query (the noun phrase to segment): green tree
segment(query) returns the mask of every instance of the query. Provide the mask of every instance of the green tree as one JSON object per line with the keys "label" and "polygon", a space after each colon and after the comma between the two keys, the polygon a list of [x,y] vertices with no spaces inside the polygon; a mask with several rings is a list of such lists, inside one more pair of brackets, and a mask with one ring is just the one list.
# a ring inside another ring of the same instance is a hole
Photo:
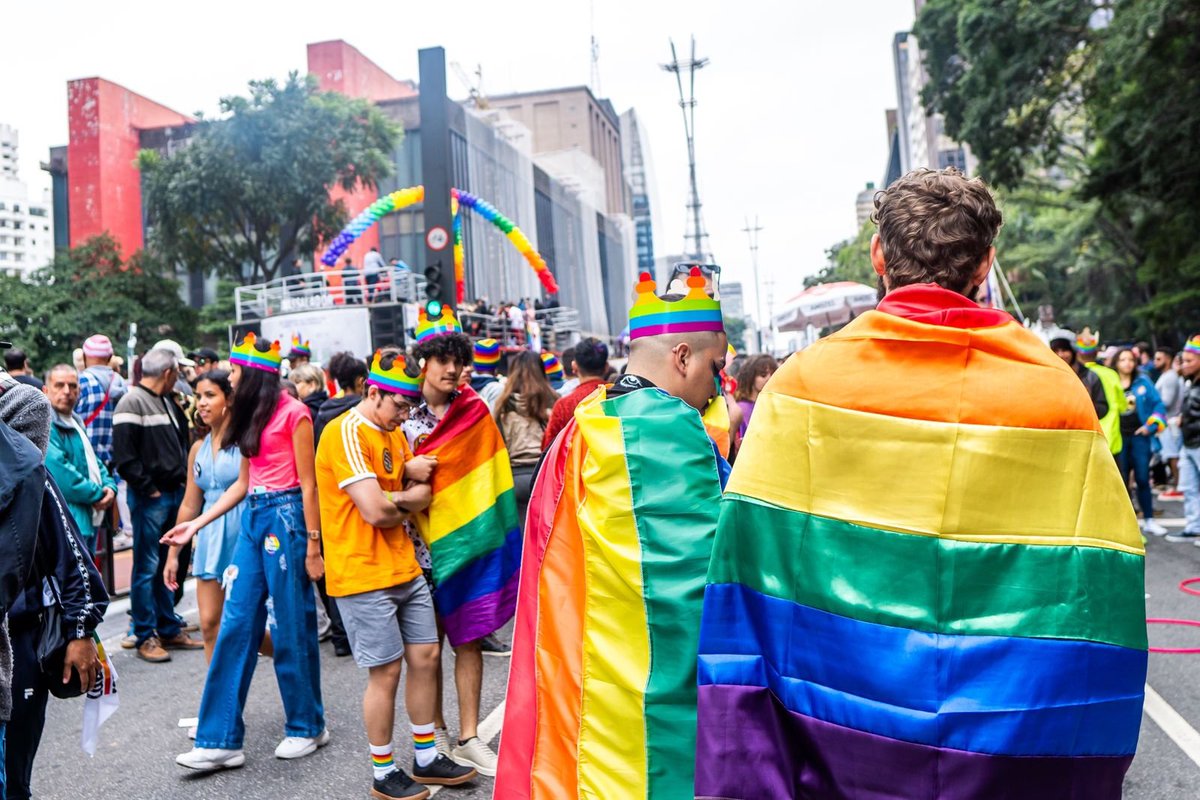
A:
{"label": "green tree", "polygon": [[71,363],[72,352],[89,336],[100,332],[110,337],[119,353],[127,338],[130,322],[138,324],[138,335],[143,345],[165,338],[173,338],[186,345],[195,336],[196,314],[181,300],[179,283],[167,275],[161,263],[141,251],[123,260],[118,243],[105,233],[56,256],[52,264],[31,274],[26,281],[11,277],[0,277],[0,336],[24,348],[37,369],[44,370],[57,363]]}
{"label": "green tree", "polygon": [[725,319],[724,325],[729,344],[738,352],[744,352],[746,349],[745,334],[746,328],[746,320],[743,318],[730,318]]}
{"label": "green tree", "polygon": [[218,342],[223,346],[227,345],[230,327],[236,322],[235,290],[239,284],[227,279],[219,279],[217,283],[214,302],[205,305],[199,312],[199,331],[209,343]]}
{"label": "green tree", "polygon": [[250,96],[222,98],[220,119],[199,121],[187,146],[167,158],[151,150],[139,153],[139,165],[144,177],[144,199],[152,223],[151,246],[168,262],[187,269],[198,268],[237,280],[270,280],[293,258],[310,258],[320,242],[336,235],[347,220],[345,203],[330,200],[329,191],[336,186],[348,192],[359,186],[373,187],[392,170],[390,156],[402,136],[400,128],[369,102],[319,90],[315,78],[292,73],[282,87],[272,80],[250,82]]}
{"label": "green tree", "polygon": [[851,281],[873,286],[878,280],[870,259],[870,242],[876,230],[875,224],[867,219],[854,237],[834,245],[827,251],[827,265],[819,272],[807,277],[804,282],[806,288],[820,284],[841,281]]}
{"label": "green tree", "polygon": [[1068,248],[1088,254],[1085,260],[1064,263],[1079,274],[1070,285],[1089,293],[1082,302],[1091,316],[1110,317],[1124,326],[1113,336],[1156,335],[1177,341],[1200,321],[1200,247],[1194,234],[1200,225],[1200,167],[1192,152],[1200,134],[1200,72],[1193,67],[1200,59],[1200,6],[1191,0],[929,0],[915,28],[931,80],[923,96],[927,107],[945,114],[947,134],[968,143],[980,161],[980,173],[994,185],[1016,192],[1045,192],[1046,181],[1056,185],[1066,203],[1064,235]]}

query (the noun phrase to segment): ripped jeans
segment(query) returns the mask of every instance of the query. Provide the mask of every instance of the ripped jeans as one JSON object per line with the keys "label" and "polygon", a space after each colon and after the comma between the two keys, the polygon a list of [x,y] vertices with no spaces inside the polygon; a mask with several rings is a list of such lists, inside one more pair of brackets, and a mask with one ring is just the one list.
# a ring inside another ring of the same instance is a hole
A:
{"label": "ripped jeans", "polygon": [[274,648],[274,666],[285,712],[287,736],[314,738],[325,728],[320,682],[316,615],[313,589],[305,568],[307,540],[300,489],[248,494],[247,505],[232,562],[223,575],[226,597],[221,623],[202,698],[195,746],[202,748],[241,749],[244,737],[243,709],[256,664],[265,626],[269,624]]}

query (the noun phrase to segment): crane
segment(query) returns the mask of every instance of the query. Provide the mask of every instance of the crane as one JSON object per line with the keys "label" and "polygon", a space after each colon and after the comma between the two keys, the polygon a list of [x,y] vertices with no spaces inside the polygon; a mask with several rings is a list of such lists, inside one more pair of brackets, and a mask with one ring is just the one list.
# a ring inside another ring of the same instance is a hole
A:
{"label": "crane", "polygon": [[472,81],[470,77],[458,61],[452,61],[451,66],[460,81],[468,91],[471,103],[477,109],[487,109],[489,105],[482,88],[482,66],[477,63],[474,73],[476,81]]}

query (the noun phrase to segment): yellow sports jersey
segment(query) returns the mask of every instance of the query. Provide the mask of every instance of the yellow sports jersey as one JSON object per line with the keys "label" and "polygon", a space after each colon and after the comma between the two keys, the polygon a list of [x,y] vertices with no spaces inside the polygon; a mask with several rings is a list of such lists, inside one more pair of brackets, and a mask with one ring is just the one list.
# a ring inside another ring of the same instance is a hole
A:
{"label": "yellow sports jersey", "polygon": [[422,574],[410,538],[402,526],[384,529],[369,525],[344,488],[358,480],[376,479],[383,491],[400,491],[403,487],[404,463],[414,456],[401,429],[386,432],[366,419],[355,407],[328,423],[321,437],[316,456],[316,474],[323,534],[327,589],[330,596],[344,596],[395,586],[409,581]]}

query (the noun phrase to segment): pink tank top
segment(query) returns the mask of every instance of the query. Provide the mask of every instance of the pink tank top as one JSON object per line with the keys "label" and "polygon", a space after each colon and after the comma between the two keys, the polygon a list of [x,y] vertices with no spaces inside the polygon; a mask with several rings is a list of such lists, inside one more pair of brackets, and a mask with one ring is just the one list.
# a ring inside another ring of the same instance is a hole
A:
{"label": "pink tank top", "polygon": [[299,482],[294,453],[294,433],[301,420],[311,419],[308,407],[285,392],[281,392],[279,403],[273,415],[263,431],[258,454],[249,460],[249,485],[251,492],[260,486],[269,491],[299,487]]}

